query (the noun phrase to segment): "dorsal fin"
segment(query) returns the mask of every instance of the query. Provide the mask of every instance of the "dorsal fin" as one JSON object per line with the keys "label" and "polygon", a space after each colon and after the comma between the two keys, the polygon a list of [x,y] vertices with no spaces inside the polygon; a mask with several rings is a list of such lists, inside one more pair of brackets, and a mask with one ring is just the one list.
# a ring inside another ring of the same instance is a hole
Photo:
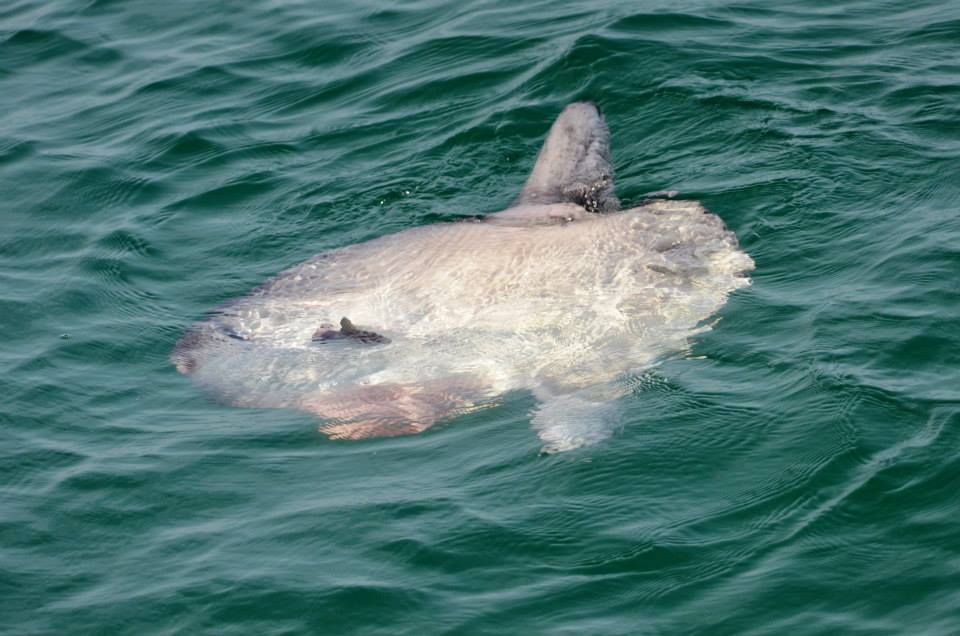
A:
{"label": "dorsal fin", "polygon": [[580,205],[591,212],[610,212],[618,210],[619,202],[614,193],[613,170],[610,158],[609,132],[600,110],[591,102],[576,102],[567,106],[554,123],[539,154],[535,165],[515,205],[531,205],[567,202]]}

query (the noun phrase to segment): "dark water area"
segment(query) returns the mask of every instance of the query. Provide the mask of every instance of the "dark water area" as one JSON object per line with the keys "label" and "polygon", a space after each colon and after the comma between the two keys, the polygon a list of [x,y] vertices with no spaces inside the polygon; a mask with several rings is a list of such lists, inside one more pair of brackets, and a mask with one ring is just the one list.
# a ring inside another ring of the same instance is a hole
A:
{"label": "dark water area", "polygon": [[[960,3],[943,1],[657,2],[308,2],[222,3],[9,0],[0,6],[0,585],[0,632],[15,634],[959,634],[960,628]],[[530,425],[531,396],[512,393],[499,405],[419,436],[344,444],[316,434],[317,422],[303,413],[229,408],[210,401],[168,362],[174,342],[204,313],[315,253],[410,228],[502,210],[516,197],[552,119],[569,101],[595,99],[611,126],[618,195],[636,205],[650,192],[673,190],[720,215],[756,263],[752,285],[733,294],[714,330],[642,374],[623,405],[624,425],[611,440],[572,452],[543,456]]]}

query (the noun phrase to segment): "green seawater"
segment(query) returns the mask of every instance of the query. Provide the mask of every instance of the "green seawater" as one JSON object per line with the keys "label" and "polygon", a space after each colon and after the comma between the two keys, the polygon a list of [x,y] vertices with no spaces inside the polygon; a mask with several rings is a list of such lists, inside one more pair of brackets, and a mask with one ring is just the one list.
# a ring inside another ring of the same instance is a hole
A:
{"label": "green seawater", "polygon": [[[960,2],[875,0],[568,2],[485,0],[204,2],[128,0],[4,0],[0,13],[0,634],[242,634],[957,635],[960,626]],[[518,193],[551,121],[565,104],[591,98],[603,108],[612,132],[618,195],[636,205],[652,192],[673,190],[720,215],[757,263],[752,286],[734,293],[711,332],[643,374],[622,404],[625,425],[607,442],[568,453],[542,456],[529,420],[534,399],[522,393],[421,436],[348,443],[327,441],[303,413],[229,408],[210,400],[167,360],[175,341],[208,311],[318,252],[409,228],[503,209]]]}

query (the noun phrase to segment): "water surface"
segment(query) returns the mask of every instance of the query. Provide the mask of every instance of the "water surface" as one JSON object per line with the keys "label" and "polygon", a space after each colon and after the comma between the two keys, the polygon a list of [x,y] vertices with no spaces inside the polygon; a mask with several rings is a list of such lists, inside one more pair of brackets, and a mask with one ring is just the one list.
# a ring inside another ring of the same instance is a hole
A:
{"label": "water surface", "polygon": [[[20,634],[576,634],[960,634],[960,318],[960,5],[948,2],[802,1],[778,8],[766,2],[442,2],[212,3],[12,0],[0,8],[0,349],[0,630]],[[500,210],[514,200],[552,118],[570,101],[590,98],[602,105],[612,130],[619,196],[629,205],[663,189],[700,202],[722,217],[757,264],[752,286],[733,295],[714,331],[635,379],[621,430],[608,442],[570,453],[543,457],[529,423],[533,399],[523,394],[422,436],[348,444],[327,441],[304,413],[230,409],[210,401],[169,365],[175,340],[206,311],[319,252],[414,227]]]}

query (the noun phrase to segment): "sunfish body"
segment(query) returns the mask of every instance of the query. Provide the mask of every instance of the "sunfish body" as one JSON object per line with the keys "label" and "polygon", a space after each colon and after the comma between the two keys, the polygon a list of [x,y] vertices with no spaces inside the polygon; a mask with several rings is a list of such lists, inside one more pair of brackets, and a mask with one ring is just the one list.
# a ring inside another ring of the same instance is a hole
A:
{"label": "sunfish body", "polygon": [[691,337],[710,328],[703,323],[722,306],[730,292],[746,285],[753,263],[721,221],[694,201],[659,200],[621,212],[614,195],[608,131],[602,115],[592,103],[570,104],[553,125],[525,187],[513,206],[480,221],[434,224],[323,253],[275,277],[192,328],[178,343],[171,357],[177,368],[226,403],[238,407],[299,409],[322,418],[320,432],[339,440],[417,433],[463,413],[495,405],[498,397],[515,390],[530,390],[539,404],[531,418],[547,452],[569,450],[608,437],[616,426],[615,400],[626,392],[621,378],[644,369],[662,356],[686,348]]}

